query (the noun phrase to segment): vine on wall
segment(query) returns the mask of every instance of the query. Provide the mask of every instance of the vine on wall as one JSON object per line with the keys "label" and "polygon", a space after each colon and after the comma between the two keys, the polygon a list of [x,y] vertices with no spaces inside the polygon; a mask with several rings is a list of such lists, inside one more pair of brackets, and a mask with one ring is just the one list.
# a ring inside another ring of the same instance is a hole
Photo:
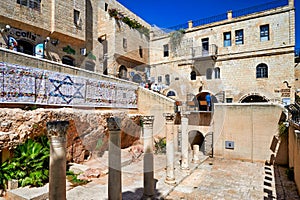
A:
{"label": "vine on wall", "polygon": [[150,30],[142,25],[138,22],[135,20],[133,20],[128,17],[126,17],[124,16],[115,9],[109,9],[108,12],[110,16],[111,17],[115,18],[118,22],[120,19],[123,23],[127,24],[130,28],[138,30],[141,33],[148,37],[149,37]]}

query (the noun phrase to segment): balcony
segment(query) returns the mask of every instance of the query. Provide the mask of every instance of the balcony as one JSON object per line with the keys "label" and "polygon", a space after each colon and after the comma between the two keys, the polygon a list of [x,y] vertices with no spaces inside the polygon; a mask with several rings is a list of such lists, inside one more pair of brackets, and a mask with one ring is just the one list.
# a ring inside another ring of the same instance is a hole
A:
{"label": "balcony", "polygon": [[192,47],[192,59],[198,60],[196,59],[201,59],[209,57],[212,57],[214,60],[217,56],[217,51],[218,49],[216,45],[214,44],[210,45],[209,44],[208,48],[206,47],[207,48],[202,47],[204,46]]}

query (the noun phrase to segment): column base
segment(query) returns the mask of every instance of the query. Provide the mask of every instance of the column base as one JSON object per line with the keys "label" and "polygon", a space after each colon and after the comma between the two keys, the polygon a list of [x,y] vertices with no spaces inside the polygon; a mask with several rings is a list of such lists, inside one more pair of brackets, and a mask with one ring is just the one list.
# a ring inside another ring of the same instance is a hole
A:
{"label": "column base", "polygon": [[170,178],[166,177],[165,182],[166,184],[171,185],[176,185],[176,183],[175,178]]}

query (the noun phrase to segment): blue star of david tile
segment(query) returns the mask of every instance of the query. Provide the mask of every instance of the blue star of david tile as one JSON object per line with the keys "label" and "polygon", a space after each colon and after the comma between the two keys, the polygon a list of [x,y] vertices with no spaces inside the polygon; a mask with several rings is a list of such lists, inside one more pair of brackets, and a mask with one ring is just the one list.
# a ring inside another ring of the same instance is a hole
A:
{"label": "blue star of david tile", "polygon": [[[61,80],[49,79],[49,81],[53,84],[54,88],[54,90],[49,93],[49,96],[58,97],[62,98],[62,100],[68,104],[70,104],[75,98],[80,99],[84,99],[84,97],[81,93],[80,91],[84,84],[80,83],[74,83],[70,76],[66,76],[61,82]],[[73,89],[75,89],[75,91],[72,95],[64,94],[63,93],[60,89],[62,86],[66,86],[70,88],[70,90]]]}

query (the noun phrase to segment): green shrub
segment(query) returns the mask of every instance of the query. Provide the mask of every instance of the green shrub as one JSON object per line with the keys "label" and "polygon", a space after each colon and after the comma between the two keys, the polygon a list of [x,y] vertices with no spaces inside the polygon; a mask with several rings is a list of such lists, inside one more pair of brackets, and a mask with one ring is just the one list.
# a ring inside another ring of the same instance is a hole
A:
{"label": "green shrub", "polygon": [[161,138],[157,141],[155,141],[155,152],[156,154],[161,153],[166,153],[166,138]]}
{"label": "green shrub", "polygon": [[49,176],[49,159],[50,151],[48,138],[46,136],[42,136],[35,140],[29,139],[24,143],[18,146],[14,151],[14,156],[13,158],[2,163],[0,171],[0,187],[6,189],[7,185],[6,186],[7,181],[13,179],[17,179],[21,188],[27,185],[36,186],[41,186],[48,182]]}

